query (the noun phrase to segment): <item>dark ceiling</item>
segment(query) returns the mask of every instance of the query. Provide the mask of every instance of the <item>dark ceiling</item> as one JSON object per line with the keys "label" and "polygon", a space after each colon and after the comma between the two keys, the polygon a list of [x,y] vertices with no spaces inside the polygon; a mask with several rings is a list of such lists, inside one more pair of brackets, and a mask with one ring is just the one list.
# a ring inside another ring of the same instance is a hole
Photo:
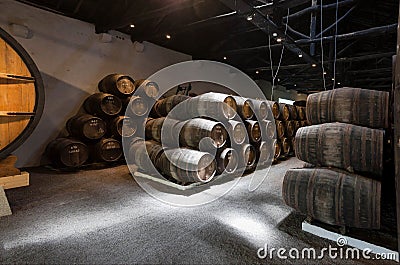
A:
{"label": "dark ceiling", "polygon": [[[272,80],[271,65],[275,75],[275,83],[304,92],[318,91],[324,88],[323,75],[328,89],[334,86],[351,86],[382,90],[390,90],[392,81],[392,57],[396,51],[396,38],[399,4],[399,0],[374,1],[370,0],[239,0],[76,0],[19,0],[25,3],[95,24],[97,34],[114,29],[131,35],[132,41],[149,41],[182,52],[192,55],[194,59],[208,59],[226,62],[244,71],[255,79]],[[322,41],[321,38],[321,1],[322,5]],[[277,71],[281,54],[282,58],[278,73]],[[283,39],[279,44],[278,38]]]}

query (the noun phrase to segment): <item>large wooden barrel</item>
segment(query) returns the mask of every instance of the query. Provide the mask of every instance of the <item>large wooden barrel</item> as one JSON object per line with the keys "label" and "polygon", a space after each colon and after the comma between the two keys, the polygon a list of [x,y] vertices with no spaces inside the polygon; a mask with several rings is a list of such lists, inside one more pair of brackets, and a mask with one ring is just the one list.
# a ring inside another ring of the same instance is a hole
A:
{"label": "large wooden barrel", "polygon": [[123,153],[121,142],[115,139],[111,138],[103,138],[98,142],[91,147],[91,157],[94,161],[109,162],[114,162],[118,160],[122,157]]}
{"label": "large wooden barrel", "polygon": [[277,120],[278,119],[280,119],[281,114],[280,112],[279,103],[274,101],[267,101],[267,102],[269,105],[271,109],[273,116],[273,118]]}
{"label": "large wooden barrel", "polygon": [[135,81],[134,85],[137,91],[136,92],[139,96],[143,96],[152,99],[156,99],[159,95],[160,91],[159,87],[157,83],[149,80],[141,79]]}
{"label": "large wooden barrel", "polygon": [[[179,141],[181,145],[205,151],[211,150],[225,146],[228,136],[227,132],[223,124],[219,122],[212,121],[200,118],[195,118],[185,122],[180,133],[180,137]],[[176,131],[177,134],[180,131]]]}
{"label": "large wooden barrel", "polygon": [[111,94],[103,93],[95,93],[87,98],[84,103],[84,108],[86,112],[92,115],[102,117],[104,118],[118,115],[122,109],[122,104],[121,100],[117,97]]}
{"label": "large wooden barrel", "polygon": [[283,121],[276,120],[275,122],[276,132],[277,139],[278,137],[279,139],[284,137],[286,133],[286,129],[285,125]]}
{"label": "large wooden barrel", "polygon": [[301,160],[320,166],[326,166],[335,167],[347,170],[351,172],[360,172],[371,173],[378,176],[382,176],[383,166],[383,145],[384,131],[382,130],[368,128],[349,124],[339,123],[330,123],[305,127],[299,129],[296,135],[296,156]]}
{"label": "large wooden barrel", "polygon": [[306,108],[301,106],[295,106],[297,110],[298,118],[298,120],[305,120],[307,119],[306,114]]}
{"label": "large wooden barrel", "polygon": [[261,141],[256,150],[257,157],[256,162],[259,165],[263,165],[267,164],[272,161],[273,153],[272,142],[268,141]]}
{"label": "large wooden barrel", "polygon": [[108,134],[113,137],[119,138],[126,137],[131,137],[136,133],[138,125],[134,120],[126,116],[119,116],[111,120],[107,123],[108,127]]}
{"label": "large wooden barrel", "polygon": [[238,96],[233,96],[234,100],[235,99],[237,106],[237,111],[241,118],[245,120],[250,119],[252,119],[254,115],[254,107],[251,99],[245,98]]}
{"label": "large wooden barrel", "polygon": [[131,95],[135,92],[135,88],[134,81],[130,76],[119,74],[112,74],[105,76],[98,84],[99,91],[106,93],[115,95],[119,97],[126,97]]}
{"label": "large wooden barrel", "polygon": [[281,155],[281,151],[282,147],[280,142],[277,140],[275,140],[274,147],[274,160],[276,161]]}
{"label": "large wooden barrel", "polygon": [[292,143],[290,139],[286,137],[281,139],[281,156],[289,156],[293,151]]}
{"label": "large wooden barrel", "polygon": [[274,122],[269,120],[262,120],[258,123],[260,123],[261,130],[263,134],[263,140],[273,139],[276,135],[276,130]]}
{"label": "large wooden barrel", "polygon": [[307,110],[306,112],[308,121],[313,125],[322,123],[337,122],[349,123],[372,128],[388,128],[389,126],[388,114],[389,108],[389,93],[387,92],[355,88],[340,88],[338,89],[321,92],[309,95],[307,99]]}
{"label": "large wooden barrel", "polygon": [[291,114],[290,109],[290,105],[282,103],[279,103],[279,112],[280,110],[279,120],[286,120],[284,121],[290,120]]}
{"label": "large wooden barrel", "polygon": [[179,133],[180,129],[183,125],[180,121],[168,118],[162,117],[163,118],[151,119],[147,119],[145,127],[145,132],[146,138],[151,139],[164,144],[162,145],[169,146],[178,147],[179,142]]}
{"label": "large wooden barrel", "polygon": [[203,94],[187,100],[183,103],[182,107],[182,111],[174,113],[172,118],[177,119],[185,120],[189,118],[196,117],[202,117],[200,116],[209,117],[221,121],[227,120],[235,118],[237,109],[237,105],[235,99],[231,96],[225,94],[219,93],[210,92],[210,93]]}
{"label": "large wooden barrel", "polygon": [[29,55],[19,43],[7,33],[0,28],[0,159],[7,157],[13,151],[23,144],[35,128],[39,121],[44,107],[44,91],[42,77],[37,67]]}
{"label": "large wooden barrel", "polygon": [[142,117],[148,113],[149,111],[149,105],[145,99],[144,101],[144,98],[140,96],[131,96],[133,97],[129,97],[125,100],[124,104],[126,107],[126,112],[128,116],[133,116]]}
{"label": "large wooden barrel", "polygon": [[238,166],[238,161],[239,159],[238,154],[235,149],[230,148],[226,148],[216,154],[217,172],[219,174],[225,173],[230,174],[231,174],[235,172]]}
{"label": "large wooden barrel", "polygon": [[332,225],[371,229],[380,229],[381,182],[375,180],[356,175],[324,169],[316,168],[318,169],[292,169],[288,170],[284,178],[282,192],[285,203],[300,212],[322,222]]}
{"label": "large wooden barrel", "polygon": [[84,140],[98,140],[102,138],[106,132],[106,124],[101,118],[97,117],[87,114],[79,114],[67,120],[66,128],[70,135],[78,138]]}
{"label": "large wooden barrel", "polygon": [[158,117],[166,117],[171,110],[176,106],[182,102],[190,98],[189,96],[181,95],[174,95],[157,101],[153,107],[152,113],[156,113]]}
{"label": "large wooden barrel", "polygon": [[296,106],[290,105],[288,105],[289,111],[289,115],[290,113],[289,118],[291,120],[297,120],[298,118],[298,114]]}
{"label": "large wooden barrel", "polygon": [[233,145],[238,145],[242,144],[246,141],[247,135],[247,130],[243,122],[232,120],[228,121],[224,123],[226,129],[229,136],[230,144]]}
{"label": "large wooden barrel", "polygon": [[182,183],[188,183],[199,182],[204,183],[208,182],[212,180],[216,173],[216,163],[213,157],[208,153],[195,150],[186,149],[180,148],[182,149],[175,149],[165,150],[165,157],[170,158],[169,165],[170,165],[169,170],[165,170],[165,173]]}
{"label": "large wooden barrel", "polygon": [[258,121],[249,120],[245,120],[244,123],[246,127],[250,142],[252,143],[256,143],[260,142],[262,137],[262,133],[260,125]]}
{"label": "large wooden barrel", "polygon": [[296,126],[295,121],[291,120],[287,121],[284,122],[285,128],[285,135],[288,137],[294,137],[295,135],[296,130]]}
{"label": "large wooden barrel", "polygon": [[49,143],[46,149],[46,153],[48,157],[52,162],[52,163],[58,167],[77,168],[83,165],[87,160],[89,156],[89,151],[87,146],[82,142],[78,140],[70,138],[58,138]]}
{"label": "large wooden barrel", "polygon": [[128,162],[136,164],[140,169],[150,174],[157,173],[157,169],[156,164],[160,158],[163,152],[163,147],[158,143],[154,141],[146,141],[143,139],[138,137],[134,137],[130,143],[129,148],[128,158]]}
{"label": "large wooden barrel", "polygon": [[253,145],[249,144],[245,144],[240,146],[235,147],[235,150],[237,150],[239,157],[239,167],[245,169],[245,171],[251,171],[255,169],[257,156],[256,150]]}
{"label": "large wooden barrel", "polygon": [[253,105],[253,110],[255,114],[255,117],[253,117],[259,121],[267,119],[269,115],[270,109],[269,111],[269,107],[266,101],[254,99],[251,99],[251,101]]}

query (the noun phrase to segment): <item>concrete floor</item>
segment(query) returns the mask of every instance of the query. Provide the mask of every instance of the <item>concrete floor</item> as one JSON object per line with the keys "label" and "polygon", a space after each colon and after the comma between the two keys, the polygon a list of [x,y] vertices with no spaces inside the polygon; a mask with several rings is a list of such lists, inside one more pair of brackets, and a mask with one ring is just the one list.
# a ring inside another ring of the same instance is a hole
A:
{"label": "concrete floor", "polygon": [[[175,207],[163,203],[150,196],[139,187],[130,175],[126,166],[120,166],[108,169],[83,171],[76,173],[61,173],[40,169],[32,170],[30,187],[6,191],[14,214],[12,216],[0,218],[0,263],[43,263],[68,264],[75,263],[108,264],[239,264],[376,264],[376,261],[360,260],[356,261],[342,260],[333,260],[326,256],[323,260],[281,260],[276,257],[272,260],[257,258],[257,250],[267,244],[272,248],[304,248],[314,247],[318,250],[334,243],[302,232],[300,227],[303,217],[295,213],[283,203],[281,196],[281,187],[284,174],[288,168],[301,167],[304,163],[293,158],[273,166],[267,178],[257,190],[251,193],[247,190],[249,178],[243,177],[238,184],[225,196],[214,202],[198,207]],[[386,262],[379,261],[379,264],[395,264],[395,262]],[[266,174],[267,170],[261,170],[256,174]]]}

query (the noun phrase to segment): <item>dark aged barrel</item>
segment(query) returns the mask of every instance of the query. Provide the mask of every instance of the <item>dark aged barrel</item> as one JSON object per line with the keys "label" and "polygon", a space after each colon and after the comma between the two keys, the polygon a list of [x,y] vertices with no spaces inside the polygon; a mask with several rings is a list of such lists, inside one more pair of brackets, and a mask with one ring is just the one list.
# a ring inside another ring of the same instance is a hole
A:
{"label": "dark aged barrel", "polygon": [[195,150],[186,149],[180,148],[182,149],[171,149],[165,151],[165,157],[168,157],[170,160],[170,166],[169,170],[165,170],[165,173],[179,182],[184,183],[188,183],[199,182],[204,183],[208,182],[212,180],[216,173],[216,163],[213,157],[208,153],[202,152]]}
{"label": "dark aged barrel", "polygon": [[193,98],[186,100],[182,106],[180,105],[179,111],[173,112],[173,117],[171,118],[184,120],[190,118],[203,116],[212,118],[220,121],[232,119],[236,117],[237,106],[236,102],[233,97],[225,94],[219,93],[210,92],[202,95],[197,96]]}
{"label": "dark aged barrel", "polygon": [[274,160],[277,160],[281,155],[281,143],[279,141],[275,140],[274,147],[275,147],[274,152]]}
{"label": "dark aged barrel", "polygon": [[250,171],[254,169],[255,169],[257,154],[256,155],[256,150],[253,145],[248,144],[244,144],[235,148],[235,150],[237,150],[239,157],[239,167],[244,168],[245,168],[245,171]]}
{"label": "dark aged barrel", "polygon": [[139,168],[147,173],[157,173],[157,168],[156,164],[158,163],[161,156],[164,151],[162,146],[158,143],[154,141],[146,141],[142,138],[134,137],[130,144],[128,157],[130,162],[136,164]]}
{"label": "dark aged barrel", "polygon": [[137,128],[137,123],[133,120],[130,118],[126,116],[119,116],[108,122],[108,134],[111,136],[120,138],[123,137],[129,137],[133,136],[136,132]]}
{"label": "dark aged barrel", "polygon": [[280,112],[279,103],[277,102],[271,101],[267,101],[267,102],[269,105],[271,109],[273,116],[274,119],[279,119],[281,115]]}
{"label": "dark aged barrel", "polygon": [[253,113],[254,107],[252,101],[252,100],[238,96],[233,96],[234,100],[235,99],[237,106],[237,112],[240,116],[241,118],[245,120],[250,119],[254,116],[254,111]]}
{"label": "dark aged barrel", "polygon": [[107,117],[114,116],[118,115],[122,109],[122,104],[121,100],[117,97],[111,94],[101,93],[95,93],[87,98],[84,103],[84,108],[86,112],[92,115],[103,117]]}
{"label": "dark aged barrel", "polygon": [[52,163],[59,167],[65,167],[76,168],[81,166],[88,160],[89,154],[88,147],[82,142],[78,140],[69,138],[59,138],[51,142],[50,142],[46,149],[47,156],[51,159]]}
{"label": "dark aged barrel", "polygon": [[296,106],[291,105],[287,105],[289,109],[289,119],[292,120],[297,120],[298,118],[298,114]]}
{"label": "dark aged barrel", "polygon": [[80,114],[71,118],[67,122],[66,127],[70,135],[84,140],[96,140],[100,139],[105,135],[106,131],[106,124],[101,118],[97,117],[87,114]]}
{"label": "dark aged barrel", "polygon": [[137,91],[135,92],[140,96],[144,96],[152,99],[156,99],[158,96],[160,91],[159,87],[157,83],[149,80],[141,79],[135,81],[134,85]]}
{"label": "dark aged barrel", "polygon": [[284,120],[286,121],[290,119],[290,109],[289,107],[290,105],[282,103],[279,103],[280,116],[279,117],[280,120]]}
{"label": "dark aged barrel", "polygon": [[226,142],[227,138],[227,132],[225,128],[222,123],[212,121],[200,118],[196,118],[185,122],[180,133],[180,143],[184,146],[190,147],[205,151],[206,150],[210,150],[224,146]]}
{"label": "dark aged barrel", "polygon": [[234,149],[230,148],[226,148],[221,151],[223,152],[218,152],[216,155],[217,169],[217,173],[220,174],[224,173],[231,174],[235,172],[238,166],[238,163],[239,159],[238,154]]}
{"label": "dark aged barrel", "polygon": [[371,229],[380,229],[381,182],[375,180],[352,174],[317,168],[318,169],[292,169],[288,170],[284,178],[282,192],[285,203],[289,206],[302,213],[322,222],[332,225]]}
{"label": "dark aged barrel", "polygon": [[295,106],[297,110],[298,118],[298,120],[306,120],[307,116],[306,118],[306,108],[301,106]]}
{"label": "dark aged barrel", "polygon": [[299,121],[294,121],[294,126],[295,130],[294,135],[296,134],[298,130],[301,126],[301,122]]}
{"label": "dark aged barrel", "polygon": [[269,115],[269,111],[270,112],[268,104],[264,101],[255,99],[251,99],[251,101],[253,105],[255,116],[254,118],[258,120],[259,121],[266,119]]}
{"label": "dark aged barrel", "polygon": [[230,139],[230,144],[237,145],[243,144],[246,140],[247,134],[247,130],[243,122],[233,120],[229,120],[224,124]]}
{"label": "dark aged barrel", "polygon": [[287,138],[282,138],[281,141],[281,147],[282,147],[281,151],[281,155],[285,156],[289,156],[292,151],[293,151],[292,147],[291,140]]}
{"label": "dark aged barrel", "polygon": [[119,97],[126,97],[134,93],[135,90],[134,81],[132,78],[126,75],[118,74],[111,74],[106,76],[99,82],[98,87],[101,92],[107,93],[115,95]]}
{"label": "dark aged barrel", "polygon": [[120,159],[123,153],[121,142],[115,139],[111,138],[103,138],[91,148],[91,157],[96,161],[110,162],[114,162]]}
{"label": "dark aged barrel", "polygon": [[133,116],[141,117],[147,114],[149,110],[149,108],[148,104],[142,97],[138,96],[131,96],[133,97],[128,97],[125,102],[126,107],[128,116],[134,115]]}
{"label": "dark aged barrel", "polygon": [[[167,146],[174,146],[178,147],[178,142],[180,129],[178,129],[184,125],[179,126],[180,121],[168,118],[162,117],[163,118],[152,119],[148,119],[145,126],[145,130],[146,138],[154,140]],[[176,141],[176,143],[173,142]]]}
{"label": "dark aged barrel", "polygon": [[306,120],[302,120],[301,122],[300,120],[301,126],[299,127],[304,127],[308,126],[308,122]]}
{"label": "dark aged barrel", "polygon": [[349,124],[339,123],[330,123],[305,127],[299,129],[296,135],[296,156],[301,160],[320,166],[327,166],[341,168],[350,171],[370,173],[381,176],[383,168],[383,145],[384,131],[382,130],[368,128]]}
{"label": "dark aged barrel", "polygon": [[296,129],[295,121],[289,120],[284,122],[285,126],[285,135],[288,137],[294,137]]}
{"label": "dark aged barrel", "polygon": [[256,150],[257,152],[257,156],[256,163],[260,165],[268,164],[268,162],[272,161],[272,157],[273,149],[272,142],[270,142],[262,141]]}
{"label": "dark aged barrel", "polygon": [[257,143],[261,141],[262,134],[261,129],[259,122],[251,120],[245,120],[244,123],[246,127],[250,142],[253,143]]}
{"label": "dark aged barrel", "polygon": [[348,123],[373,128],[388,128],[389,124],[388,118],[389,104],[389,93],[381,91],[371,90],[356,88],[340,88],[334,90],[326,91],[309,95],[307,99],[307,110],[306,112],[308,121],[312,124],[318,124],[332,122],[339,122]]}
{"label": "dark aged barrel", "polygon": [[273,121],[267,120],[262,120],[260,121],[260,125],[263,135],[263,140],[272,139],[275,137],[276,133],[275,123]]}
{"label": "dark aged barrel", "polygon": [[283,121],[276,120],[276,128],[277,138],[279,138],[279,139],[284,137],[286,133],[286,130],[285,125]]}
{"label": "dark aged barrel", "polygon": [[189,96],[183,95],[174,95],[160,100],[156,102],[156,103],[153,107],[154,112],[159,116],[162,117],[166,117],[171,110],[176,106],[182,102],[190,98]]}

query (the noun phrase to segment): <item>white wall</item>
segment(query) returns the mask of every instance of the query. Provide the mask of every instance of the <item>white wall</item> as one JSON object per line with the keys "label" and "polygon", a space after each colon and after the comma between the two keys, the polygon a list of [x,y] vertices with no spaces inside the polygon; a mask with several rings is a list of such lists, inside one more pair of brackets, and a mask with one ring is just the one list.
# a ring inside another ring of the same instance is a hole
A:
{"label": "white wall", "polygon": [[36,166],[40,164],[41,157],[48,142],[57,137],[69,117],[74,115],[86,97],[97,90],[97,83],[104,76],[110,73],[123,73],[128,74],[135,78],[146,78],[158,70],[175,63],[183,61],[192,60],[190,56],[160,47],[150,43],[144,43],[145,47],[144,52],[137,52],[134,47],[129,36],[116,32],[110,32],[113,37],[111,43],[103,43],[99,41],[99,35],[95,34],[94,25],[41,10],[10,0],[0,0],[0,26],[12,35],[10,24],[14,23],[27,26],[33,33],[30,39],[13,36],[27,51],[31,56],[42,74],[45,87],[46,99],[44,113],[36,129],[26,142],[18,149],[14,153],[19,159],[16,166],[21,167]]}

